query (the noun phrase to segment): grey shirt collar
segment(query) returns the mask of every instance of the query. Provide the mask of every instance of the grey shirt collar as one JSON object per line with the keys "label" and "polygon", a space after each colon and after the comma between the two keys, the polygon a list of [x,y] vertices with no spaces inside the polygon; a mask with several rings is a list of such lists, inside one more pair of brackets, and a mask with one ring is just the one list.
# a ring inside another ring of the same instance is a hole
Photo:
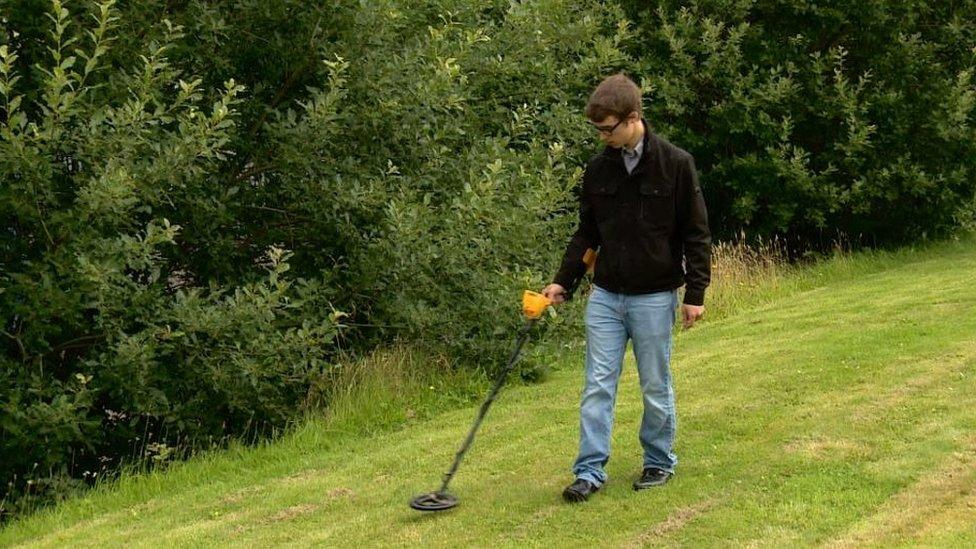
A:
{"label": "grey shirt collar", "polygon": [[644,139],[640,139],[637,143],[634,149],[628,149],[625,147],[621,147],[621,153],[628,173],[632,172],[638,163],[642,155],[644,146],[643,143]]}

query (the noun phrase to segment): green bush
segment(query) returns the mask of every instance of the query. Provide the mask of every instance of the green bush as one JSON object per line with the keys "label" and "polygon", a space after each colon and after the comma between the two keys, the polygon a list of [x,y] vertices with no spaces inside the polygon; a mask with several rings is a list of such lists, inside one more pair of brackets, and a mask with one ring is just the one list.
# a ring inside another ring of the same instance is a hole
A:
{"label": "green bush", "polygon": [[[52,1],[48,25],[36,25],[42,5],[13,1],[10,21],[24,24],[23,34],[7,34],[3,50],[4,141],[0,147],[3,287],[2,464],[6,513],[69,492],[123,460],[164,461],[218,439],[281,426],[295,415],[338,351],[354,351],[400,337],[460,365],[492,372],[506,359],[518,324],[521,290],[541,287],[556,266],[556,253],[572,228],[580,163],[593,149],[576,103],[607,69],[625,60],[616,46],[627,37],[615,11],[600,13],[597,2],[548,1],[478,5],[461,0],[434,5],[345,3],[309,7],[296,3],[237,2],[219,9],[204,3],[131,2],[117,9],[111,2],[96,6],[94,16]],[[545,364],[526,362],[523,378]],[[156,23],[161,11],[173,22]]]}
{"label": "green bush", "polygon": [[181,29],[169,25],[165,42],[151,44],[141,61],[125,69],[102,65],[102,58],[112,42],[115,13],[110,2],[97,6],[94,25],[78,33],[68,11],[56,0],[51,4],[50,59],[36,67],[40,90],[28,104],[18,90],[17,53],[7,45],[0,46],[0,93],[3,109],[0,137],[0,301],[3,353],[0,363],[0,473],[4,486],[3,513],[20,509],[53,494],[62,496],[124,458],[155,457],[178,440],[205,441],[269,425],[281,425],[294,414],[311,379],[326,369],[338,319],[320,308],[321,284],[286,277],[288,253],[270,246],[251,280],[233,287],[202,281],[186,267],[179,231],[221,211],[220,192],[209,180],[230,152],[225,148],[234,129],[241,87],[229,80],[209,107],[202,104],[199,80],[184,81],[165,55]]}
{"label": "green bush", "polygon": [[808,3],[795,1],[707,0],[691,3],[662,0],[653,11],[642,2],[624,2],[637,25],[628,52],[639,61],[633,68],[643,78],[651,122],[695,155],[716,236],[728,240],[742,230],[753,236],[788,235],[790,242],[808,249],[840,238],[871,245],[891,245],[947,233],[959,226],[976,197],[976,81],[976,2],[894,1]]}
{"label": "green bush", "polygon": [[[228,52],[216,73],[240,71],[266,80],[248,82],[273,100],[258,107],[244,107],[241,126],[252,132],[236,151],[234,172],[222,175],[236,193],[224,202],[245,231],[242,249],[259,250],[279,242],[294,251],[293,269],[304,277],[322,280],[333,306],[348,313],[348,344],[362,348],[397,337],[429,344],[431,352],[451,354],[457,363],[492,370],[502,362],[517,323],[521,290],[542,287],[555,268],[554,248],[561,248],[574,223],[575,191],[582,161],[596,149],[581,115],[579,101],[609,68],[626,61],[618,47],[628,34],[618,23],[621,13],[593,3],[551,1],[482,4],[456,0],[436,3],[339,4],[290,13],[240,2],[232,16],[235,21],[262,20],[272,30],[290,23],[293,33],[279,35],[275,29],[265,51],[253,43],[241,51],[252,25],[201,27],[216,18],[197,18],[195,35],[224,37],[192,55],[195,44],[183,44],[182,55],[203,63],[211,51]],[[285,77],[247,72],[252,59],[266,59],[281,51],[281,65],[294,68]],[[323,19],[335,22],[316,33],[316,24]],[[234,278],[233,267],[219,271],[219,276]],[[298,78],[314,84],[303,87],[292,84]],[[295,44],[320,36],[304,49]],[[279,43],[286,35],[295,39],[286,46]]]}

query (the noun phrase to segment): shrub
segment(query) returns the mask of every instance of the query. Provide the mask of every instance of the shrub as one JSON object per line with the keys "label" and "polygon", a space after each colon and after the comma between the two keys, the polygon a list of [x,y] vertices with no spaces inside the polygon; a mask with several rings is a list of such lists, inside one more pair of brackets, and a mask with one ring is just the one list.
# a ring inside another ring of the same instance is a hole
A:
{"label": "shrub", "polygon": [[295,413],[311,378],[326,368],[338,318],[319,309],[320,284],[286,278],[288,253],[271,246],[262,260],[265,273],[237,286],[203,285],[185,266],[179,231],[221,211],[209,179],[229,153],[225,148],[235,127],[240,86],[229,80],[208,108],[202,104],[199,79],[184,80],[165,55],[181,30],[169,24],[166,41],[152,44],[139,63],[122,69],[100,63],[112,42],[116,13],[110,1],[97,6],[94,25],[79,36],[66,8],[56,0],[51,3],[50,60],[37,66],[39,90],[28,103],[18,91],[17,52],[7,44],[0,46],[0,89],[3,111],[0,127],[0,304],[3,348],[0,363],[0,478],[5,486],[3,513],[19,495],[15,510],[53,493],[62,496],[118,460],[173,445],[176,439],[202,441],[267,425],[281,425]]}
{"label": "shrub", "polygon": [[629,50],[648,92],[649,116],[659,129],[696,156],[715,234],[727,240],[742,230],[757,236],[788,235],[809,247],[826,247],[838,237],[872,245],[898,244],[952,231],[976,194],[976,88],[975,84],[976,6],[973,2],[886,1],[822,5],[783,1],[710,0],[689,4],[667,0],[650,10],[641,2],[625,2],[637,25]]}

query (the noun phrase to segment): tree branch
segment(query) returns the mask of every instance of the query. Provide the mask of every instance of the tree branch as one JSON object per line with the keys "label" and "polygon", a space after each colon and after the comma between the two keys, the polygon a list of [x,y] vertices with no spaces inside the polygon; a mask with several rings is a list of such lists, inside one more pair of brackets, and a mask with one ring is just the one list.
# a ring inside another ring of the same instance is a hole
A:
{"label": "tree branch", "polygon": [[17,345],[21,354],[21,358],[22,362],[27,362],[28,358],[28,355],[22,341],[19,337],[9,333],[4,330],[0,330],[0,334],[1,333],[14,341]]}

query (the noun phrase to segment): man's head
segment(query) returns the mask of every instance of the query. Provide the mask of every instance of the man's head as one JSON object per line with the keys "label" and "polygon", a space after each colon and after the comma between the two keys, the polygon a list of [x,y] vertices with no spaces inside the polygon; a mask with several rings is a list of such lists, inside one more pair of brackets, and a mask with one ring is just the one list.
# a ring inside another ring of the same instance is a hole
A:
{"label": "man's head", "polygon": [[632,143],[636,137],[642,130],[641,118],[642,114],[640,89],[632,80],[621,72],[604,79],[591,94],[585,110],[586,116],[599,133],[600,139],[610,146],[617,147]]}

